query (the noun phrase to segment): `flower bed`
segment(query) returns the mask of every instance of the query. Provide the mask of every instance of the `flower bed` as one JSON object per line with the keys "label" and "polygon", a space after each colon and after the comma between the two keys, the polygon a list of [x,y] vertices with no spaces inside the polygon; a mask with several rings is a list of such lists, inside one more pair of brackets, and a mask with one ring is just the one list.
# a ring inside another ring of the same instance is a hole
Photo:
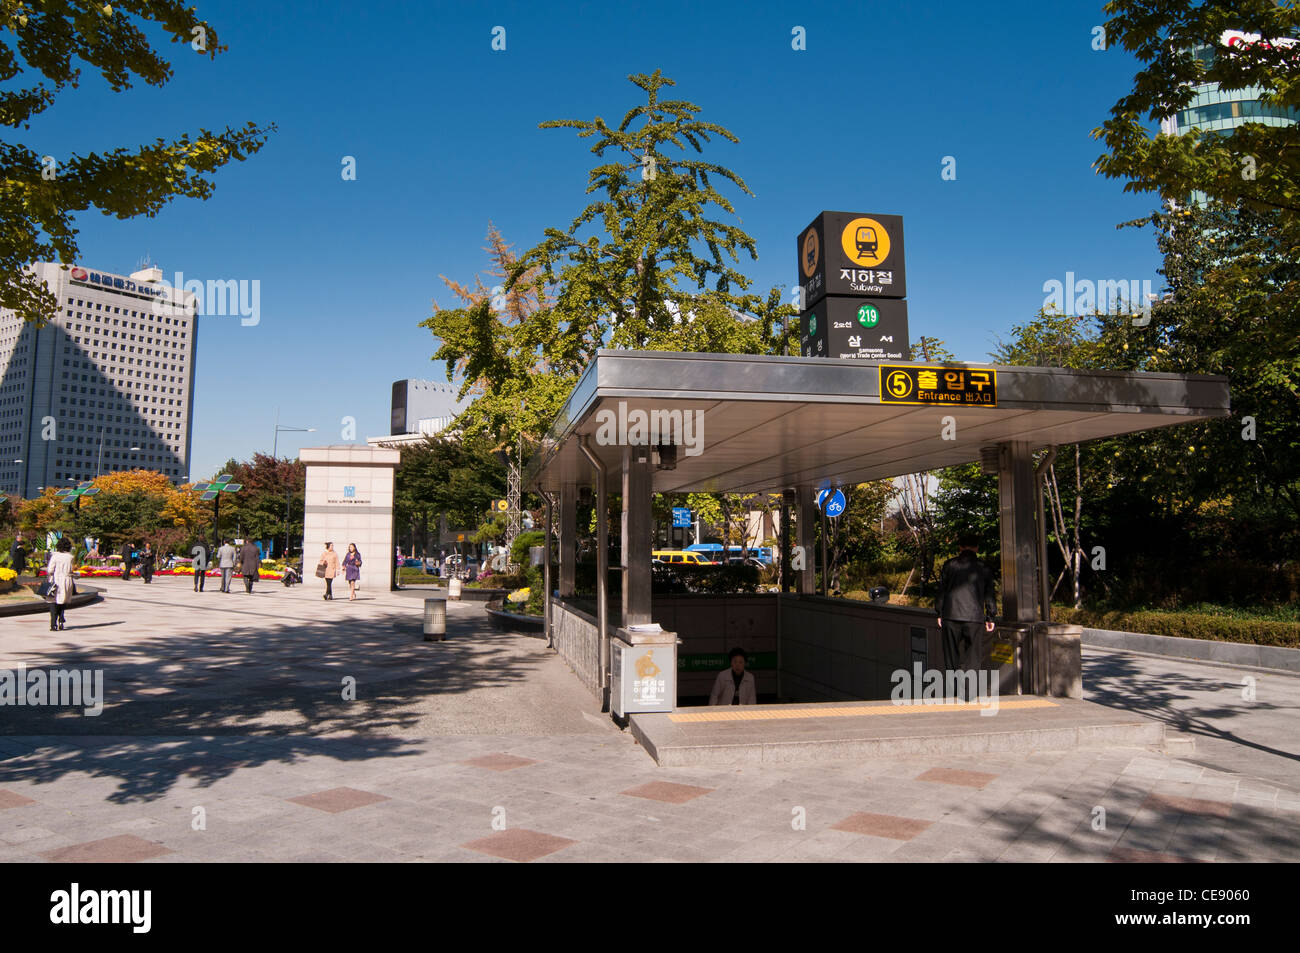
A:
{"label": "flower bed", "polygon": [[[122,570],[118,567],[106,567],[84,566],[75,570],[74,574],[82,578],[110,577],[121,578]],[[194,576],[194,570],[187,566],[178,566],[173,569],[162,569],[154,571],[154,576],[173,576],[190,577]],[[258,579],[278,581],[282,579],[282,573],[266,571],[260,571]],[[208,577],[220,577],[220,569],[210,569],[204,574]],[[133,576],[139,576],[139,567],[133,567]],[[37,575],[44,575],[44,569],[40,569]]]}

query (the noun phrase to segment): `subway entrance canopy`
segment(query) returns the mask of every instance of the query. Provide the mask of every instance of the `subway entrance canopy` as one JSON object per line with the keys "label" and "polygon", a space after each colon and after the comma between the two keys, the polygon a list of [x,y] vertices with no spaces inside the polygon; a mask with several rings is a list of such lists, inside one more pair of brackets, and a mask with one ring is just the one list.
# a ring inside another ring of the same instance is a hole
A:
{"label": "subway entrance canopy", "polygon": [[823,482],[851,484],[976,461],[982,448],[1017,442],[1035,449],[1225,416],[1230,412],[1226,377],[948,363],[929,365],[936,370],[990,371],[996,374],[996,406],[918,405],[881,401],[879,364],[854,360],[602,350],[581,378],[529,468],[526,483],[548,491],[593,483],[593,469],[580,444],[585,435],[589,449],[615,473],[622,467],[622,446],[598,440],[601,410],[618,411],[702,411],[702,432],[691,432],[700,452],[679,446],[674,469],[654,469],[653,492],[744,492],[775,491]]}
{"label": "subway entrance canopy", "polygon": [[[805,558],[782,560],[798,594],[775,598],[776,696],[798,702],[881,697],[882,676],[922,654],[941,655],[933,611],[883,605],[867,620],[865,604],[816,597],[815,491],[830,484],[849,485],[977,461],[998,473],[1001,566],[1002,626],[1028,632],[1042,672],[1019,685],[1026,693],[1080,698],[1078,629],[1071,648],[1049,647],[1048,617],[1038,488],[1047,463],[1035,460],[1035,451],[1067,444],[1227,416],[1231,412],[1227,378],[1218,376],[1001,366],[953,362],[880,364],[863,360],[601,350],[581,377],[525,471],[525,484],[546,496],[548,534],[559,517],[558,586],[545,562],[547,636],[594,691],[612,698],[618,693],[619,667],[648,641],[639,628],[657,620],[651,598],[652,494],[701,492],[780,493],[794,509],[795,544]],[[855,683],[799,692],[788,687],[812,685],[808,671],[852,667],[843,640],[817,660],[789,642],[793,633],[835,627],[835,614],[857,613],[850,636],[873,641]],[[575,588],[577,490],[591,485],[596,489],[596,619],[571,611]],[[610,620],[606,586],[609,539],[605,501],[612,481],[622,500],[620,619]],[[645,670],[676,669],[672,633],[667,633]],[[645,712],[673,712],[676,689],[670,680],[664,707],[633,709]],[[1045,667],[1048,656],[1066,671],[1060,680]],[[703,601],[689,612],[708,616]]]}

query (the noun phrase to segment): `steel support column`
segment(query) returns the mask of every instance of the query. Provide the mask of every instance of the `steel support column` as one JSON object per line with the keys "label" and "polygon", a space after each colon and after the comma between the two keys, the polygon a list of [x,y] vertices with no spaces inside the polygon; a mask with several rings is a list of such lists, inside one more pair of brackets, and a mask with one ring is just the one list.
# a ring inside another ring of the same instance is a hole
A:
{"label": "steel support column", "polygon": [[1037,572],[1039,584],[1038,595],[1039,608],[1038,615],[1041,621],[1051,622],[1050,596],[1044,504],[1044,496],[1048,471],[1057,456],[1057,447],[1053,445],[1035,468],[1034,475],[1034,492],[1036,504],[1037,536]]}
{"label": "steel support column", "polygon": [[1034,622],[1036,615],[1036,556],[1037,552],[1035,491],[1036,487],[1031,444],[1017,441],[999,444],[999,500],[1001,553],[1002,617],[1005,622]]}
{"label": "steel support column", "polygon": [[793,580],[790,568],[791,550],[791,544],[790,521],[792,516],[794,499],[794,491],[787,490],[782,492],[780,514],[779,559],[779,591],[786,594],[790,591]]}
{"label": "steel support column", "polygon": [[604,711],[609,711],[610,695],[610,652],[608,618],[608,569],[609,565],[608,502],[608,487],[607,470],[603,462],[590,450],[586,435],[581,435],[579,445],[596,472],[595,504],[596,508],[596,575],[597,619],[600,654],[600,684]]}
{"label": "steel support column", "polygon": [[812,486],[805,485],[797,487],[797,525],[798,547],[803,551],[804,567],[801,571],[796,570],[797,592],[803,595],[811,595],[816,593],[816,543],[814,530],[816,525],[818,512],[815,502],[815,492]]}
{"label": "steel support column", "polygon": [[559,580],[558,589],[561,597],[573,597],[575,590],[576,555],[576,503],[577,489],[575,485],[566,485],[561,488],[559,517],[560,523]]}
{"label": "steel support column", "polygon": [[545,527],[543,573],[544,599],[544,630],[548,646],[553,646],[554,642],[552,630],[552,590],[553,592],[551,561],[553,522],[553,507],[551,493],[543,491],[542,495],[545,501]]}
{"label": "steel support column", "polygon": [[640,445],[623,447],[622,478],[622,518],[621,557],[623,569],[622,592],[622,626],[651,623],[651,564],[653,544],[651,503],[652,477],[649,448]]}

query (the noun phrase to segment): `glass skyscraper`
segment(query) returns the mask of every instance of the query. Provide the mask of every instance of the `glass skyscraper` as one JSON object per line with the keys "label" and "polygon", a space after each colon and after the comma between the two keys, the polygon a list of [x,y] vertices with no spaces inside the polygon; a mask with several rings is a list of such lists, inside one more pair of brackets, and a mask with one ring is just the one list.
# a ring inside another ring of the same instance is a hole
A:
{"label": "glass skyscraper", "polygon": [[[1255,87],[1223,91],[1216,82],[1196,85],[1194,97],[1187,107],[1162,122],[1162,132],[1178,135],[1195,128],[1210,132],[1230,131],[1243,123],[1252,122],[1270,126],[1290,125],[1300,121],[1300,111],[1261,102],[1265,90]],[[1207,66],[1223,51],[1260,42],[1260,35],[1225,30],[1218,49],[1206,46],[1195,48],[1194,55]],[[1285,45],[1292,45],[1296,41],[1290,40]]]}

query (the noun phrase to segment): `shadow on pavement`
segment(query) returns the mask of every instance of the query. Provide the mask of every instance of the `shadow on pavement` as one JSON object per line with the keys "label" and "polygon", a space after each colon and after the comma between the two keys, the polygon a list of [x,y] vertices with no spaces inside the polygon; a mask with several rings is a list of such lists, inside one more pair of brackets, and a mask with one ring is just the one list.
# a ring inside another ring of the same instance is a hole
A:
{"label": "shadow on pavement", "polygon": [[[1119,653],[1109,653],[1084,659],[1083,675],[1086,699],[1110,707],[1136,712],[1163,722],[1172,729],[1192,735],[1219,740],[1292,761],[1300,761],[1300,754],[1249,740],[1231,729],[1230,720],[1243,717],[1248,712],[1289,711],[1291,707],[1274,705],[1260,700],[1245,702],[1241,696],[1242,685],[1211,674],[1196,675],[1170,668],[1155,675],[1137,658]],[[1223,699],[1222,703],[1206,704],[1204,696],[1213,692]]]}
{"label": "shadow on pavement", "polygon": [[[520,652],[518,636],[495,631],[483,617],[448,619],[448,642],[423,642],[420,618],[396,608],[363,620],[315,621],[271,628],[230,616],[231,625],[212,632],[205,618],[187,634],[135,634],[119,642],[90,647],[55,643],[42,650],[41,669],[103,670],[104,709],[97,717],[78,708],[0,706],[0,780],[52,781],[74,772],[121,779],[122,788],[108,798],[115,802],[159,799],[183,776],[207,785],[241,768],[277,761],[289,764],[310,754],[355,760],[419,753],[419,740],[404,736],[445,696],[520,683],[546,659],[541,652]],[[74,639],[76,631],[113,623],[74,626],[57,635]]]}

